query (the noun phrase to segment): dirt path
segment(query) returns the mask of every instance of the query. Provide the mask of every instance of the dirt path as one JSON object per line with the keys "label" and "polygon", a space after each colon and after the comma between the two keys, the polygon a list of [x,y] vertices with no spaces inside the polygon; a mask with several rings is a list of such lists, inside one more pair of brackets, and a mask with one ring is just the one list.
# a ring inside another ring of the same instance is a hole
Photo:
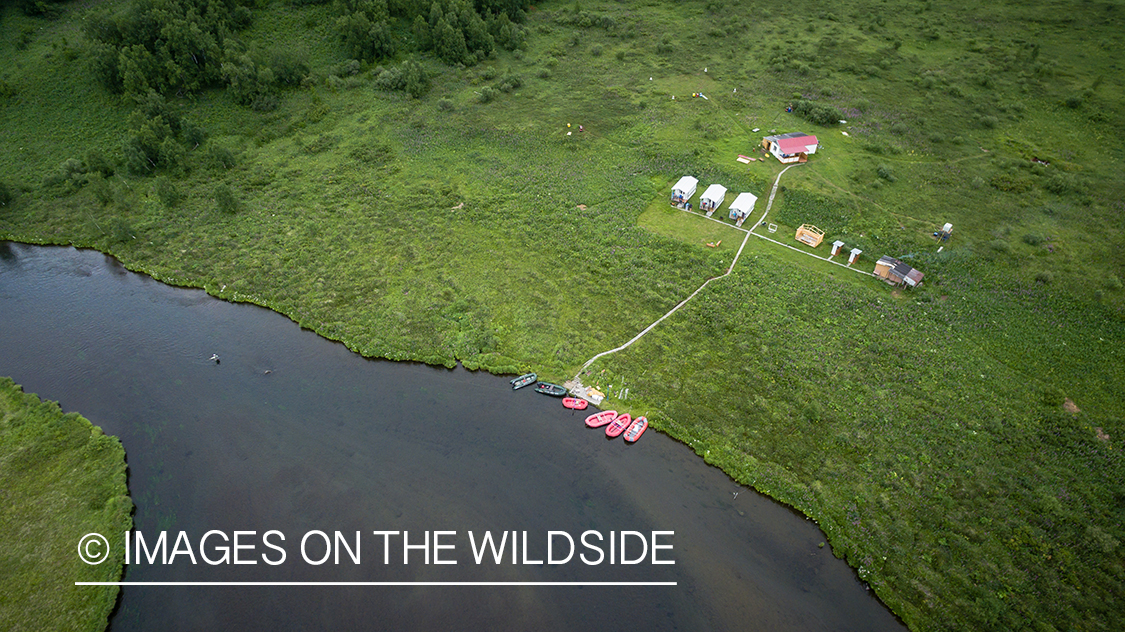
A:
{"label": "dirt path", "polygon": [[[718,222],[730,228],[744,232],[745,236],[730,266],[724,274],[708,279],[690,295],[623,345],[597,354],[585,363],[579,370],[573,381],[580,384],[580,377],[583,371],[600,358],[624,350],[653,329],[661,322],[673,314],[686,304],[713,281],[724,278],[731,274],[750,236],[753,232],[744,228],[732,226],[713,218],[702,216],[706,219]],[[797,165],[790,165],[781,171],[777,176],[762,219],[766,216],[771,208],[778,189],[781,176],[790,168]]]}

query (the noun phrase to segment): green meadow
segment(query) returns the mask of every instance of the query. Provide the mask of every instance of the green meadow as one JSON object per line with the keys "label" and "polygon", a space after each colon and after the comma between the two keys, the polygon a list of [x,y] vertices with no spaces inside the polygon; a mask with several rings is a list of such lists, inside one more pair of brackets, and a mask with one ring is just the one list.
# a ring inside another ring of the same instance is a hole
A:
{"label": "green meadow", "polygon": [[[907,291],[751,236],[735,269],[630,348],[595,362],[581,378],[610,394],[606,406],[642,415],[726,473],[817,520],[833,548],[912,629],[1119,629],[1125,626],[1125,465],[1120,454],[1125,412],[1125,212],[1122,5],[1117,2],[987,4],[950,1],[814,3],[606,1],[602,2],[458,2],[229,2],[209,57],[171,56],[160,66],[138,49],[115,48],[138,8],[163,4],[109,1],[0,8],[0,238],[97,248],[167,283],[201,287],[220,298],[264,305],[367,356],[569,380],[591,356],[626,342],[710,278],[725,273],[745,235],[718,211],[726,226],[668,207],[669,186],[684,174],[712,183],[757,195],[756,222],[782,165],[761,152],[762,135],[802,130],[820,139],[818,153],[786,172],[767,222],[779,225],[769,237],[824,257],[836,238],[864,251],[856,267],[868,273],[882,254],[898,257],[926,274],[921,287]],[[825,230],[825,243],[813,251],[793,240],[793,230],[806,222]],[[931,236],[947,221],[955,227],[948,243]]]}
{"label": "green meadow", "polygon": [[[8,378],[0,378],[0,477],[3,481],[4,512],[0,515],[0,540],[6,544],[0,562],[0,624],[5,630],[104,630],[116,603],[118,587],[75,587],[76,581],[119,582],[122,573],[124,533],[132,527],[132,503],[128,497],[124,451],[119,441],[76,413],[63,414],[57,404],[26,393]],[[85,564],[76,555],[76,546],[86,533],[104,533],[116,554],[98,566]]]}

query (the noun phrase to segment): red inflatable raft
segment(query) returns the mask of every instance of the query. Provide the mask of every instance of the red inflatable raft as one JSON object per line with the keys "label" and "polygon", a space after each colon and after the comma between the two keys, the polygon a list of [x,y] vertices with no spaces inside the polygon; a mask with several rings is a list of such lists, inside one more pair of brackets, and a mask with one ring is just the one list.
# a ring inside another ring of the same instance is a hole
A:
{"label": "red inflatable raft", "polygon": [[624,433],[623,438],[625,442],[632,443],[638,440],[648,427],[648,422],[646,417],[641,416],[632,422]]}
{"label": "red inflatable raft", "polygon": [[583,399],[578,398],[564,397],[562,401],[563,406],[570,409],[578,410],[582,410],[586,409],[588,405],[588,401]]}
{"label": "red inflatable raft", "polygon": [[586,418],[586,424],[588,427],[595,428],[603,426],[612,422],[617,416],[617,411],[610,410],[593,414]]}
{"label": "red inflatable raft", "polygon": [[606,428],[606,433],[607,437],[614,438],[618,436],[630,425],[631,417],[628,413],[620,413]]}

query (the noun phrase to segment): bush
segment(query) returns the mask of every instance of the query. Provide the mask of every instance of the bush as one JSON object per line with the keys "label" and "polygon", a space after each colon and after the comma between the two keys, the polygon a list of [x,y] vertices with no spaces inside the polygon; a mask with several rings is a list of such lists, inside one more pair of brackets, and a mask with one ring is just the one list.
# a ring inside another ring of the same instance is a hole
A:
{"label": "bush", "polygon": [[884,164],[878,164],[876,171],[878,177],[892,183],[898,179],[894,174],[892,168]]}
{"label": "bush", "polygon": [[438,100],[436,104],[438,110],[445,112],[451,111],[454,107],[454,103],[450,99],[443,97]]}
{"label": "bush", "polygon": [[799,116],[813,123],[826,126],[836,124],[843,118],[842,113],[836,108],[826,105],[820,104],[804,99],[797,99],[793,105],[793,111]]}
{"label": "bush", "polygon": [[108,205],[114,198],[114,192],[109,180],[99,174],[95,173],[90,176],[88,187],[91,191],[95,199],[102,206]]}
{"label": "bush", "polygon": [[129,222],[119,217],[115,217],[109,223],[109,230],[111,239],[116,243],[124,243],[136,238],[134,233],[134,229]]}
{"label": "bush", "polygon": [[996,127],[999,122],[996,116],[987,115],[985,116],[980,116],[978,120],[981,126],[987,129],[992,129]]}
{"label": "bush", "polygon": [[408,59],[398,66],[383,70],[376,78],[374,86],[378,89],[392,91],[404,91],[415,98],[419,98],[429,89],[430,79],[424,68],[416,60]]}
{"label": "bush", "polygon": [[165,177],[161,177],[156,180],[155,191],[158,197],[167,209],[177,206],[181,199],[181,194],[178,188],[173,181]]}
{"label": "bush", "polygon": [[230,186],[225,183],[220,183],[215,187],[214,194],[215,203],[219,211],[226,214],[233,214],[238,212],[239,204]]}
{"label": "bush", "polygon": [[15,192],[6,183],[0,182],[0,206],[6,206],[14,200],[15,196]]}
{"label": "bush", "polygon": [[498,93],[495,89],[489,86],[484,86],[478,94],[478,101],[483,104],[489,103],[495,99]]}
{"label": "bush", "polygon": [[1022,241],[1026,244],[1032,246],[1038,246],[1042,244],[1045,240],[1041,235],[1034,233],[1029,233],[1022,236]]}
{"label": "bush", "polygon": [[1056,194],[1060,195],[1080,189],[1076,178],[1072,174],[1062,173],[1054,173],[1046,182],[1044,186],[1048,190]]}
{"label": "bush", "polygon": [[522,87],[522,79],[517,75],[507,75],[497,88],[502,92],[509,93],[516,89]]}
{"label": "bush", "polygon": [[206,155],[206,162],[213,168],[220,170],[227,170],[232,168],[237,164],[237,160],[232,150],[228,148],[211,144],[207,150]]}
{"label": "bush", "polygon": [[1008,242],[1003,240],[998,239],[990,242],[988,247],[994,252],[1006,254],[1011,252],[1011,248]]}
{"label": "bush", "polygon": [[1035,278],[1036,282],[1045,285],[1050,284],[1053,279],[1053,275],[1048,271],[1044,271],[1036,274]]}

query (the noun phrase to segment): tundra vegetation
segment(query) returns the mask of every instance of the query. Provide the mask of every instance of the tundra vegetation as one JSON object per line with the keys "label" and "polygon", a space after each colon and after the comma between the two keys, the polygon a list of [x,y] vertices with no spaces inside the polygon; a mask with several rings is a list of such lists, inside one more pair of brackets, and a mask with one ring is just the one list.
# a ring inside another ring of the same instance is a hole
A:
{"label": "tundra vegetation", "polygon": [[[76,413],[63,414],[58,405],[24,392],[8,378],[0,378],[0,478],[3,482],[4,511],[0,515],[0,538],[5,547],[0,573],[0,627],[6,630],[104,630],[116,602],[118,587],[75,587],[77,581],[113,582],[121,579],[124,557],[124,533],[132,527],[132,505],[127,493],[125,456],[121,443]],[[76,547],[86,533],[104,533],[113,553],[99,565],[86,564],[76,556]]]}
{"label": "tundra vegetation", "polygon": [[[122,1],[5,4],[0,52],[0,237],[96,247],[159,279],[270,307],[364,355],[566,379],[594,354],[624,342],[730,263],[743,233],[668,208],[668,186],[685,173],[759,195],[762,212],[778,162],[735,163],[736,154],[754,154],[763,133],[801,131],[818,135],[821,151],[785,174],[771,217],[783,242],[804,222],[863,250],[862,270],[887,253],[926,273],[923,287],[907,292],[751,237],[736,269],[626,352],[600,360],[582,379],[610,393],[609,406],[639,413],[725,471],[821,523],[834,549],[913,630],[1125,628],[1125,468],[1120,451],[1125,427],[1125,292],[1122,54],[1123,9],[1113,2],[985,4],[962,0],[822,3],[703,0],[680,2],[398,0]],[[946,221],[956,228],[948,244],[930,237]]]}

